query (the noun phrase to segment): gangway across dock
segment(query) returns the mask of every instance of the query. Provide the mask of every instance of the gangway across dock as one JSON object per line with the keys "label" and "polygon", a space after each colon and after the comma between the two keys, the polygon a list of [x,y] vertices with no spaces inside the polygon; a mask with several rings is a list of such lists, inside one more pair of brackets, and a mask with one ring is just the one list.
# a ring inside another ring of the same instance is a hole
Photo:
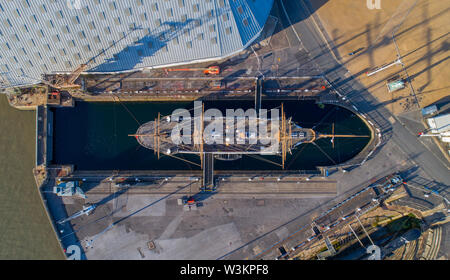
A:
{"label": "gangway across dock", "polygon": [[202,190],[206,191],[210,191],[213,190],[214,186],[214,154],[210,153],[205,153],[204,156],[203,164],[202,168],[203,172],[202,186]]}

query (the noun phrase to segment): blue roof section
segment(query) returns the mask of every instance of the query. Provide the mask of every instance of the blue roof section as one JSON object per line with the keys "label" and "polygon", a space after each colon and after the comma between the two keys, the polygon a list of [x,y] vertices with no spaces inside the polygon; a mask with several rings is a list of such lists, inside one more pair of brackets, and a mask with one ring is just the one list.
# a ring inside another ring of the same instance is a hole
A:
{"label": "blue roof section", "polygon": [[77,68],[80,64],[89,62],[89,71],[100,72],[108,72],[123,71],[141,68],[185,63],[223,57],[243,49],[261,32],[273,4],[273,0],[0,0],[0,87],[14,86],[39,82],[43,73],[70,72]]}
{"label": "blue roof section", "polygon": [[265,1],[260,1],[254,0],[250,1],[242,0],[231,0],[230,4],[237,28],[241,37],[242,43],[243,46],[247,46],[255,36],[259,35],[268,17],[274,1],[269,0]]}

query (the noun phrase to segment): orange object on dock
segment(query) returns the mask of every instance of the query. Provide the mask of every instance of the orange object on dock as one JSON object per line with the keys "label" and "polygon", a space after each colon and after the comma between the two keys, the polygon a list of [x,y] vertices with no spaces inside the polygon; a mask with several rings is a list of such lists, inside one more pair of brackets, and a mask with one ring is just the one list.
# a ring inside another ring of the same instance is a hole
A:
{"label": "orange object on dock", "polygon": [[220,67],[218,66],[210,66],[212,67],[204,68],[189,68],[173,69],[169,69],[165,70],[168,72],[181,71],[203,71],[203,73],[207,75],[211,74],[212,75],[216,75],[220,74]]}

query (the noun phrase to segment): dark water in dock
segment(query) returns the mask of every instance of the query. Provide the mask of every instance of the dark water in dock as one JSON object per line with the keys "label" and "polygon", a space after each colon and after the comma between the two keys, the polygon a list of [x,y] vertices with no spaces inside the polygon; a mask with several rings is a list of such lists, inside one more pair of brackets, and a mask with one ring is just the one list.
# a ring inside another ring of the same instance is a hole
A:
{"label": "dark water in dock", "polygon": [[[53,164],[74,164],[78,170],[199,170],[199,167],[164,155],[158,160],[154,152],[139,145],[135,138],[127,135],[134,134],[140,125],[155,119],[159,112],[163,115],[169,115],[174,110],[180,108],[193,108],[193,102],[154,102],[150,103],[110,102],[97,103],[91,102],[77,102],[75,108],[62,108],[54,109],[54,133]],[[335,134],[370,135],[370,131],[360,118],[344,108],[332,105],[325,105],[322,109],[312,101],[283,101],[286,115],[301,126],[310,128],[316,126],[314,130],[324,133],[331,133],[333,122],[335,125]],[[310,144],[303,144],[296,148],[286,161],[287,170],[312,170],[319,166],[327,166],[334,165],[347,161],[359,153],[365,146],[371,138],[336,138],[334,150],[329,138],[316,141],[317,146]],[[280,170],[280,167],[271,163],[250,157],[244,156],[241,160],[229,162],[215,160],[215,170]],[[205,102],[205,109],[212,108],[223,109],[240,108],[245,109],[254,107],[254,100],[250,101],[235,101]],[[267,101],[262,103],[262,108],[270,108],[280,107],[281,101]],[[264,158],[281,163],[281,158],[277,156],[264,156]],[[199,157],[194,155],[188,155],[183,157],[199,163]]]}

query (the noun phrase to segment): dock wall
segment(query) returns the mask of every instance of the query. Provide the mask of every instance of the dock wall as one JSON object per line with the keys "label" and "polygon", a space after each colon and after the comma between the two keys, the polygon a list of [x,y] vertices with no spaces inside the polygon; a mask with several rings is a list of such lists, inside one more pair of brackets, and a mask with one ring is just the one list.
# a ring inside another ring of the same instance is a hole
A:
{"label": "dock wall", "polygon": [[53,113],[48,107],[44,106],[37,106],[36,111],[36,166],[40,166],[42,165],[46,166],[52,161],[53,155]]}

